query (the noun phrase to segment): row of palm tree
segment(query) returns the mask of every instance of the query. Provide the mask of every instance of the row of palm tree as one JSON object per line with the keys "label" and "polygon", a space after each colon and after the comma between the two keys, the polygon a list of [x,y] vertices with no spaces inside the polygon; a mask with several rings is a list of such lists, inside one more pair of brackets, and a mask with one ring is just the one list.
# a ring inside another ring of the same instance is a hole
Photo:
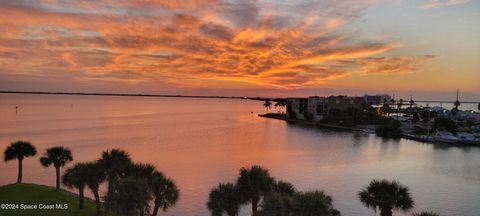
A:
{"label": "row of palm tree", "polygon": [[[134,163],[131,159],[128,153],[120,149],[113,149],[108,151],[104,151],[99,159],[93,162],[83,163],[78,163],[66,171],[63,177],[64,184],[68,187],[78,189],[80,196],[80,207],[83,207],[83,191],[86,185],[91,190],[94,195],[97,209],[97,215],[101,215],[101,204],[98,190],[101,183],[106,181],[108,188],[103,202],[105,212],[114,212],[120,215],[157,215],[160,209],[165,211],[176,204],[179,199],[179,190],[175,182],[156,169],[154,165],[141,163]],[[149,213],[151,200],[154,204],[152,213]]]}
{"label": "row of palm tree", "polygon": [[270,176],[269,171],[259,166],[253,166],[249,168],[241,168],[236,182],[221,184],[211,190],[207,204],[208,209],[210,210],[213,216],[220,216],[224,213],[230,216],[237,216],[242,205],[251,205],[252,209],[252,216],[258,216],[295,215],[299,216],[316,215],[334,216],[340,215],[339,211],[334,208],[332,198],[322,191],[301,192],[297,191],[291,183],[276,180]]}
{"label": "row of palm tree", "polygon": [[[97,211],[97,215],[101,215],[101,204],[99,192],[99,187],[105,180],[109,184],[104,204],[106,212],[111,211],[125,215],[145,215],[150,209],[149,203],[153,199],[154,207],[152,215],[157,215],[160,208],[165,211],[170,207],[176,204],[179,198],[179,191],[173,180],[166,177],[153,166],[149,164],[133,163],[128,153],[119,149],[102,152],[101,158],[93,162],[79,163],[68,169],[62,177],[62,182],[66,187],[79,189],[79,208],[84,209],[84,190],[87,186],[94,195]],[[333,208],[332,199],[322,191],[298,192],[291,183],[276,180],[270,176],[269,171],[259,166],[253,166],[249,168],[241,168],[236,183],[220,184],[210,192],[207,206],[214,216],[220,216],[225,212],[230,216],[237,216],[241,205],[251,204],[253,216],[268,215],[340,215],[339,211]],[[360,201],[368,208],[380,211],[380,216],[391,216],[394,209],[406,211],[412,209],[414,204],[408,188],[395,181],[381,180],[373,180],[370,184],[361,190],[358,194]],[[46,167],[53,166],[56,171],[56,188],[60,189],[60,169],[73,159],[71,151],[63,147],[59,146],[47,149],[40,159],[41,164]],[[36,148],[27,141],[16,141],[6,148],[4,155],[4,161],[18,160],[18,174],[17,183],[22,183],[22,163],[25,158],[35,156],[37,152]],[[418,216],[439,216],[431,212],[423,212],[413,215]],[[261,211],[257,210],[260,204],[262,207]]]}
{"label": "row of palm tree", "polygon": [[[275,101],[275,104],[273,104],[274,107],[280,112],[279,110],[281,110],[285,107],[287,106],[286,101],[285,99],[277,99],[273,101]],[[266,113],[268,114],[272,106],[272,103],[270,100],[265,100],[263,104],[261,105],[266,109]]]}
{"label": "row of palm tree", "polygon": [[[104,197],[104,204],[105,212],[113,211],[120,215],[157,215],[160,209],[164,211],[176,204],[179,198],[179,190],[175,183],[172,179],[166,177],[151,164],[134,163],[127,152],[119,149],[113,149],[109,151],[104,151],[99,159],[95,161],[78,163],[66,170],[61,179],[60,178],[61,168],[74,159],[71,152],[68,148],[59,146],[46,149],[45,153],[40,159],[40,163],[46,167],[53,166],[56,171],[56,188],[60,190],[60,183],[71,189],[75,188],[78,189],[79,199],[79,208],[84,209],[84,191],[87,186],[92,191],[95,200],[97,215],[101,215],[102,204],[100,199],[99,188],[102,183],[106,181],[108,185],[107,193]],[[4,155],[4,160],[7,161],[18,159],[18,176],[17,183],[22,183],[22,163],[24,158],[35,156],[37,152],[36,148],[30,143],[26,141],[16,141],[6,148]],[[153,201],[153,212],[149,214],[151,201]]]}
{"label": "row of palm tree", "polygon": [[[224,212],[229,216],[237,216],[242,205],[252,205],[252,216],[309,216],[313,215],[324,216],[336,216],[341,214],[333,205],[333,199],[328,195],[322,191],[311,191],[303,192],[297,191],[291,183],[276,180],[270,176],[269,171],[259,166],[253,166],[250,168],[241,168],[239,175],[235,183],[223,183],[213,188],[210,192],[207,206],[213,216],[222,216]],[[358,193],[359,200],[367,207],[374,210],[375,212],[380,211],[380,216],[392,216],[394,210],[408,211],[414,207],[414,202],[411,196],[408,188],[395,181],[390,181],[385,180],[373,180]],[[413,213],[413,216],[440,216],[433,212],[421,212],[419,213]]]}
{"label": "row of palm tree", "polygon": [[[47,148],[44,154],[40,159],[41,166],[48,167],[53,166],[56,171],[56,188],[60,190],[60,169],[64,166],[69,162],[73,160],[72,154],[70,150],[61,146]],[[6,149],[4,153],[4,161],[6,162],[17,159],[18,163],[18,174],[17,183],[22,183],[23,165],[23,161],[25,158],[34,156],[38,153],[36,149],[30,142],[21,140],[12,143]]]}

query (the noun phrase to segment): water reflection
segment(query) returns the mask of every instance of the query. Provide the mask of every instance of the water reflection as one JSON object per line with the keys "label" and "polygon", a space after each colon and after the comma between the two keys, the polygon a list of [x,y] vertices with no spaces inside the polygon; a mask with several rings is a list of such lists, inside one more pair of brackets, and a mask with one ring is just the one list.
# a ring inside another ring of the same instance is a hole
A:
{"label": "water reflection", "polygon": [[[257,117],[263,110],[260,102],[239,100],[162,98],[62,96],[0,95],[0,148],[4,149],[12,140],[28,139],[41,151],[50,146],[63,145],[71,148],[76,162],[97,159],[103,149],[122,148],[129,152],[134,160],[153,164],[177,181],[181,191],[181,199],[177,206],[163,215],[208,215],[205,205],[209,190],[220,182],[234,181],[240,167],[256,164],[269,168],[273,176],[293,183],[301,190],[322,189],[334,197],[336,207],[346,215],[372,215],[371,211],[365,208],[356,198],[356,193],[373,178],[396,179],[411,188],[418,210],[434,210],[444,215],[474,215],[480,211],[477,200],[480,194],[480,148],[451,146],[443,144],[422,143],[409,140],[384,140],[375,136],[361,133],[340,132]],[[41,168],[37,157],[25,161],[25,181],[53,185],[54,170]],[[0,184],[8,184],[16,179],[16,163],[0,163]],[[242,215],[248,214],[248,208],[242,208]],[[20,106],[19,113],[15,114],[15,105]]]}

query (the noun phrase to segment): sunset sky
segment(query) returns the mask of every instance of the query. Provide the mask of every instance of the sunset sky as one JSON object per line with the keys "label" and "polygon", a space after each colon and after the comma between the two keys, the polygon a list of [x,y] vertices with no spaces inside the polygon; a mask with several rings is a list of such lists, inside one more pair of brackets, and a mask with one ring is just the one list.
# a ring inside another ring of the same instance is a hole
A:
{"label": "sunset sky", "polygon": [[438,94],[440,98],[446,92],[453,92],[458,88],[470,99],[480,99],[480,0],[304,0],[288,1],[266,0],[92,0],[0,0],[0,90],[16,90],[90,92],[241,95],[318,95],[344,92],[361,94],[369,92],[407,94],[418,94],[433,98]]}

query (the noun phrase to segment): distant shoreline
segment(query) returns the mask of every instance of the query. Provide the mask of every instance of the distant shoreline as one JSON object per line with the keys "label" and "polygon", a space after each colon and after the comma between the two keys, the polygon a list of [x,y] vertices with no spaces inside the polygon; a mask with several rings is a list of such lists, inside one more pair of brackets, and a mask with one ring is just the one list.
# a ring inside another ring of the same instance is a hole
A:
{"label": "distant shoreline", "polygon": [[[278,98],[270,97],[271,98],[263,97],[257,97],[247,96],[243,97],[237,96],[215,96],[209,95],[211,96],[189,95],[180,95],[158,94],[140,94],[118,93],[99,93],[77,92],[57,92],[35,91],[0,91],[0,94],[27,94],[50,95],[68,95],[91,96],[113,96],[136,97],[168,97],[173,98],[171,97],[188,98],[204,98],[209,99],[207,98],[228,99],[243,99],[264,101],[267,100],[273,101],[277,99],[282,99],[282,97],[276,97]],[[417,100],[414,102],[429,103],[454,103],[454,101],[429,100]],[[461,103],[474,104],[480,103],[473,101],[460,101]]]}
{"label": "distant shoreline", "polygon": [[185,95],[177,95],[149,94],[138,94],[116,93],[94,93],[72,92],[48,92],[26,91],[0,91],[0,94],[27,94],[50,95],[66,95],[89,96],[112,96],[135,97],[170,97],[193,98],[210,98],[233,99],[254,99],[254,97],[246,97],[224,96],[207,96]]}

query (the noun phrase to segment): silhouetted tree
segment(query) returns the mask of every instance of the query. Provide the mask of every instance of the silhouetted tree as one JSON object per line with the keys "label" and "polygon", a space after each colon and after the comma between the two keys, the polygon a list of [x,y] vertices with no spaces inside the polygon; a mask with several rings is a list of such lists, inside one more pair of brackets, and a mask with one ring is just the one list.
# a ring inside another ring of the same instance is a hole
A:
{"label": "silhouetted tree", "polygon": [[4,153],[4,161],[7,162],[11,160],[17,159],[18,161],[18,174],[17,183],[22,183],[23,161],[24,158],[28,157],[35,156],[37,152],[36,148],[29,142],[27,141],[18,141],[11,143],[10,147],[7,147]]}
{"label": "silhouetted tree", "polygon": [[370,184],[360,191],[358,194],[360,200],[367,208],[371,208],[375,210],[380,208],[380,216],[392,216],[392,210],[402,209],[400,210],[406,211],[410,209],[414,206],[414,202],[410,195],[408,188],[395,181],[381,180],[373,180]]}
{"label": "silhouetted tree", "polygon": [[284,194],[293,195],[296,191],[295,187],[291,183],[283,181],[278,181],[274,183],[273,187],[273,191],[277,193]]}
{"label": "silhouetted tree", "polygon": [[169,178],[166,178],[163,174],[159,172],[155,172],[153,175],[152,184],[151,188],[154,198],[154,209],[152,215],[156,216],[160,207],[164,211],[176,204],[179,198],[179,190],[177,186],[173,180]]}
{"label": "silhouetted tree", "polygon": [[112,205],[109,198],[112,192],[113,187],[119,180],[125,176],[126,169],[132,164],[129,154],[123,150],[119,149],[111,149],[113,150],[103,152],[100,159],[97,161],[104,171],[108,184],[107,193],[105,199],[105,208],[107,212],[112,208]]}
{"label": "silhouetted tree", "polygon": [[299,216],[310,216],[314,215],[331,216],[339,216],[340,212],[333,207],[333,201],[331,197],[322,191],[310,191],[312,192],[297,193],[295,197],[295,202],[294,215]]}
{"label": "silhouetted tree", "polygon": [[402,135],[401,123],[397,120],[396,120],[391,119],[387,121],[382,125],[378,126],[375,131],[378,136],[386,138],[400,138]]}
{"label": "silhouetted tree", "polygon": [[295,207],[296,203],[295,196],[289,194],[285,194],[279,193],[273,192],[275,193],[269,193],[264,199],[262,209],[259,215],[264,216],[292,216],[294,215]]}
{"label": "silhouetted tree", "polygon": [[226,184],[219,184],[218,186],[211,190],[207,204],[208,209],[210,210],[213,216],[221,216],[225,211],[228,216],[237,216],[241,205],[243,201],[241,195],[236,186],[232,183],[228,183]]}
{"label": "silhouetted tree", "polygon": [[323,191],[311,191],[309,192],[297,192],[293,194],[270,193],[264,198],[263,207],[260,215],[265,216],[335,216],[339,216],[340,212],[334,208],[332,198],[324,193]]}
{"label": "silhouetted tree", "polygon": [[259,166],[253,166],[250,168],[244,168],[246,167],[240,169],[240,175],[237,181],[237,186],[242,196],[245,197],[246,202],[250,202],[252,206],[252,212],[254,216],[258,215],[257,214],[257,209],[260,199],[266,194],[271,191],[272,187],[274,183],[274,178],[271,177],[268,170],[263,168]]}
{"label": "silhouetted tree", "polygon": [[86,185],[86,179],[88,174],[89,174],[85,163],[77,163],[72,167],[66,170],[63,176],[62,177],[62,183],[69,188],[77,188],[79,191],[79,208],[82,209],[84,208],[84,189]]}
{"label": "silhouetted tree", "polygon": [[399,110],[401,110],[404,104],[404,101],[405,100],[401,99],[399,100],[397,105]]}
{"label": "silhouetted tree", "polygon": [[44,154],[45,155],[40,158],[40,162],[44,167],[48,167],[52,165],[54,166],[56,173],[56,189],[60,189],[60,168],[64,166],[65,166],[65,164],[73,160],[72,154],[70,150],[61,146],[59,146],[57,147],[48,148]]}
{"label": "silhouetted tree", "polygon": [[268,100],[266,100],[263,105],[266,109],[267,114],[268,113],[270,108],[271,108],[272,103]]}
{"label": "silhouetted tree", "polygon": [[[150,164],[140,163],[129,164],[125,170],[125,176],[141,181],[143,188],[138,187],[139,191],[135,193],[147,193],[148,197],[152,197],[151,192],[153,181],[153,177],[155,172],[157,172],[155,166]],[[142,216],[148,211],[149,207],[149,202],[144,202],[146,203],[139,202],[136,207],[139,211]],[[118,202],[118,198],[116,201],[113,201],[113,205],[116,208],[124,204]]]}
{"label": "silhouetted tree", "polygon": [[104,171],[102,166],[100,166],[98,162],[90,162],[85,164],[85,171],[86,173],[85,178],[85,182],[94,195],[96,206],[97,216],[101,215],[101,205],[99,193],[99,186],[105,179],[105,171]]}
{"label": "silhouetted tree", "polygon": [[[115,210],[119,213],[123,215],[136,216],[138,210],[142,211],[151,199],[151,195],[146,190],[148,187],[143,179],[131,177],[126,177],[121,179],[114,185],[112,189],[112,193],[110,198],[113,203],[117,204]],[[144,212],[140,212],[141,215]]]}

